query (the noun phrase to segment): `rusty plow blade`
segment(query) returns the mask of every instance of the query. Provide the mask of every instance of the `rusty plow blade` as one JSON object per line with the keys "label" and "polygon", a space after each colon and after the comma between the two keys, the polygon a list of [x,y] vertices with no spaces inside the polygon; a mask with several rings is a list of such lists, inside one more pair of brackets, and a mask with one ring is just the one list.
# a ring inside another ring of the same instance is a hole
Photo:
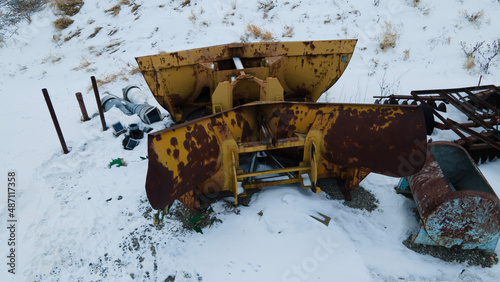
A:
{"label": "rusty plow blade", "polygon": [[221,193],[231,193],[236,204],[239,197],[245,196],[248,189],[294,183],[300,183],[303,189],[310,189],[318,194],[321,190],[316,186],[317,178],[336,178],[341,180],[346,195],[371,172],[397,177],[409,176],[419,171],[424,164],[426,151],[426,132],[424,118],[421,108],[414,106],[282,102],[254,102],[150,134],[148,142],[149,165],[146,183],[147,196],[154,209],[162,209],[177,199],[193,209],[200,208],[200,200],[215,198]]}

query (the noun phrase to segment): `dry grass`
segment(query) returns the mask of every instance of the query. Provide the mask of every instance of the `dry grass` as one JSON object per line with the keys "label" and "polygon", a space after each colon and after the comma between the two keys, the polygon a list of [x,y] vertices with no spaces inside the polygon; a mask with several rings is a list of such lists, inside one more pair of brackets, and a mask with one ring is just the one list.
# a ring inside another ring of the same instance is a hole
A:
{"label": "dry grass", "polygon": [[59,18],[53,22],[53,24],[57,30],[62,30],[66,28],[74,22],[74,20],[69,18],[70,17],[64,16],[60,18]]}
{"label": "dry grass", "polygon": [[284,30],[282,34],[282,37],[289,37],[289,38],[293,37],[294,33],[294,27],[292,26],[285,25]]}
{"label": "dry grass", "polygon": [[99,32],[102,28],[103,27],[96,27],[94,31],[91,35],[89,35],[88,39],[94,38]]}
{"label": "dry grass", "polygon": [[180,8],[183,8],[188,5],[190,5],[191,1],[189,0],[185,0],[187,1],[183,1],[180,6],[182,7]]}
{"label": "dry grass", "polygon": [[270,0],[262,1],[263,0],[259,1],[258,10],[263,10],[264,13],[263,18],[268,18],[268,13],[273,9],[276,7],[276,3],[274,0]]}
{"label": "dry grass", "polygon": [[259,39],[262,41],[272,41],[275,39],[271,32],[263,30],[259,27],[253,24],[249,24],[246,29],[247,29],[244,35],[239,39],[244,42],[248,42],[250,38],[251,39]]}
{"label": "dry grass", "polygon": [[122,42],[118,42],[110,44],[104,48],[104,52],[109,52],[109,54],[112,54],[118,51],[119,50],[119,46],[120,46]]}
{"label": "dry grass", "polygon": [[111,15],[116,16],[118,15],[121,9],[121,5],[119,4],[116,5],[111,8],[107,10],[105,10],[106,13],[110,13]]}
{"label": "dry grass", "polygon": [[62,13],[63,15],[72,16],[78,13],[83,5],[85,3],[81,0],[52,0],[50,4],[51,7],[54,7]]}
{"label": "dry grass", "polygon": [[[121,70],[115,73],[110,74],[106,76],[102,79],[96,79],[96,82],[99,87],[104,86],[102,85],[108,84],[117,80],[118,79],[120,79],[124,81],[128,81],[129,80],[128,78],[129,72],[125,69],[121,69]],[[93,88],[91,83],[90,86],[87,88],[87,92],[90,92]]]}
{"label": "dry grass", "polygon": [[388,49],[393,48],[395,47],[398,39],[399,39],[400,35],[399,30],[393,26],[391,22],[386,22],[385,25],[385,30],[380,41],[380,47],[383,51],[387,51]]}
{"label": "dry grass", "polygon": [[92,64],[84,58],[83,57],[82,61],[79,66],[78,66],[74,68],[71,69],[77,71],[81,70],[86,69]]}
{"label": "dry grass", "polygon": [[139,67],[135,67],[137,68],[132,68],[134,69],[130,70],[129,74],[132,75],[134,75],[141,72],[140,68]]}
{"label": "dry grass", "polygon": [[81,33],[82,29],[81,28],[71,33],[65,38],[64,37],[64,42],[66,42],[70,40],[75,37],[78,37]]}
{"label": "dry grass", "polygon": [[[120,13],[122,4],[123,5],[133,5],[127,0],[122,0],[121,2],[107,10],[105,10],[106,13],[110,13],[111,15],[116,16]],[[136,10],[138,7],[135,9]]]}
{"label": "dry grass", "polygon": [[471,23],[477,26],[480,26],[481,22],[482,17],[483,18],[484,13],[481,9],[481,11],[470,13],[469,13],[466,11],[462,12],[465,18]]}
{"label": "dry grass", "polygon": [[135,13],[138,9],[139,8],[143,5],[138,4],[140,5],[136,4],[134,4],[134,5],[131,10],[131,13]]}
{"label": "dry grass", "polygon": [[461,42],[462,49],[466,57],[466,61],[464,63],[464,68],[471,71],[477,64],[479,72],[484,72],[484,74],[489,74],[490,68],[500,56],[500,39],[496,39],[491,43],[487,43],[484,41],[478,42],[474,45],[469,45],[464,42]]}
{"label": "dry grass", "polygon": [[53,56],[55,55],[51,54],[47,57],[45,58],[40,62],[43,64],[45,64],[49,62],[54,63],[56,63],[62,60],[62,58],[58,56]]}
{"label": "dry grass", "polygon": [[475,59],[474,57],[470,57],[468,58],[467,58],[463,65],[463,66],[465,69],[470,71],[476,66]]}
{"label": "dry grass", "polygon": [[405,61],[409,59],[410,57],[410,51],[411,50],[407,49],[404,51],[404,55],[403,60],[405,60]]}

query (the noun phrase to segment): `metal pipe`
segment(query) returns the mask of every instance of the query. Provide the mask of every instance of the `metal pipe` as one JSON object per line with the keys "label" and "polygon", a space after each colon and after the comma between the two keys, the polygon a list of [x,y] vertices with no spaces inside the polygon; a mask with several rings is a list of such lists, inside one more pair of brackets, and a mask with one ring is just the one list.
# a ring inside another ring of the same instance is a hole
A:
{"label": "metal pipe", "polygon": [[103,130],[104,131],[108,130],[107,129],[107,128],[103,111],[101,104],[99,95],[98,88],[95,77],[93,76],[91,76],[91,80],[97,104],[97,106],[99,113]]}
{"label": "metal pipe", "polygon": [[65,154],[69,153],[61,130],[52,104],[47,90],[45,87],[42,91],[51,116],[53,122],[58,136],[64,153]]}
{"label": "metal pipe", "polygon": [[78,101],[80,109],[81,109],[82,115],[82,121],[87,121],[91,119],[88,116],[85,105],[83,100],[82,95],[80,92],[77,92],[75,95]]}
{"label": "metal pipe", "polygon": [[[251,164],[250,162],[249,172],[254,172],[255,170],[256,161],[257,157],[257,152],[254,152],[252,155]],[[248,182],[249,183],[251,184],[253,181],[253,177],[249,177]]]}

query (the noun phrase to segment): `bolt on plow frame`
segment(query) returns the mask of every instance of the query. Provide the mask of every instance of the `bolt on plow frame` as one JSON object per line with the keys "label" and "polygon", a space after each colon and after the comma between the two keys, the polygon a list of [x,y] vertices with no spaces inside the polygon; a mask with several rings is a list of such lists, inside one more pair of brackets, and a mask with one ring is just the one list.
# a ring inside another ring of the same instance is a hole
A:
{"label": "bolt on plow frame", "polygon": [[[314,102],[337,81],[347,66],[355,47],[356,40],[331,40],[327,41],[254,43],[229,44],[136,58],[147,83],[158,102],[167,109],[175,122],[188,121],[148,135],[149,164],[146,185],[147,196],[153,208],[159,210],[169,206],[176,198],[192,209],[200,208],[202,200],[214,198],[221,193],[230,193],[236,202],[250,189],[300,182],[302,188],[318,193],[317,180],[321,178],[338,178],[343,193],[349,200],[351,191],[371,172],[397,177],[409,176],[422,169],[426,154],[426,132],[424,114],[419,106],[319,103]],[[193,120],[192,116],[200,112],[209,114]]]}

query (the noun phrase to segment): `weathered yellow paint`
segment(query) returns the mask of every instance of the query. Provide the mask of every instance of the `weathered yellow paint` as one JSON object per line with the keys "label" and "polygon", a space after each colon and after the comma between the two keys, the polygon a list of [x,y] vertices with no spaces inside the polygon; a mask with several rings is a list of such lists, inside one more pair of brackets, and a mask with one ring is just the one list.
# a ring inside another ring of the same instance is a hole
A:
{"label": "weathered yellow paint", "polygon": [[[370,171],[392,176],[406,176],[399,167],[401,161],[420,149],[417,144],[425,144],[425,127],[421,110],[414,106],[340,104],[315,103],[322,93],[332,86],[340,77],[352,56],[356,40],[330,40],[325,41],[249,43],[229,44],[136,58],[142,72],[153,94],[160,104],[169,111],[174,121],[183,122],[194,109],[208,109],[215,114],[150,134],[148,151],[149,165],[146,189],[152,208],[160,209],[178,199],[191,208],[199,207],[199,199],[225,191],[231,193],[238,203],[238,190],[239,180],[244,190],[291,183],[301,183],[302,188],[320,192],[317,179],[337,177],[347,192],[355,188]],[[256,152],[278,153],[292,157],[294,165],[263,171],[244,171],[240,167],[240,157]],[[263,181],[250,179],[255,176],[285,173],[289,179]],[[303,174],[307,174],[310,184],[304,184]],[[244,68],[236,68],[240,61]]]}
{"label": "weathered yellow paint", "polygon": [[[227,191],[237,196],[238,181],[257,175],[265,175],[281,172],[301,172],[292,178],[267,182],[245,183],[241,187],[248,189],[288,183],[303,183],[300,173],[308,173],[311,185],[304,188],[320,191],[316,185],[317,179],[334,177],[339,179],[348,190],[354,189],[370,171],[392,176],[404,176],[398,166],[401,158],[408,159],[413,152],[420,150],[419,143],[425,143],[425,128],[421,111],[417,106],[401,106],[401,110],[397,110],[391,105],[357,105],[333,104],[277,102],[260,102],[246,105],[160,131],[149,135],[149,152],[150,172],[148,172],[148,183],[159,183],[148,185],[157,189],[168,189],[169,197],[163,204],[180,197],[193,189],[198,192],[189,194],[181,199],[190,206],[195,206],[196,195],[223,191]],[[260,151],[271,152],[275,151],[286,152],[291,149],[302,155],[296,157],[299,165],[271,171],[257,172],[242,172],[239,166],[239,159],[242,155]],[[167,188],[160,188],[162,183],[168,183]],[[405,131],[409,126],[412,131]],[[148,192],[148,198],[150,194],[159,192]],[[398,138],[392,138],[397,134]]]}
{"label": "weathered yellow paint", "polygon": [[[171,114],[174,121],[179,122],[184,120],[192,108],[204,108],[226,110],[235,106],[232,101],[244,102],[263,101],[299,100],[314,102],[340,78],[350,60],[357,40],[327,40],[325,41],[281,42],[247,43],[229,44],[141,57],[136,58],[142,73],[153,94],[160,104]],[[233,93],[231,105],[226,98],[222,104],[220,95],[215,103],[213,94],[222,82],[229,81],[234,91],[237,86],[235,82],[242,75],[247,76],[241,85],[249,85],[257,83],[255,90],[242,86],[240,90]],[[244,69],[236,69],[233,58],[241,59]],[[276,80],[280,83],[267,81],[269,90],[262,86],[268,79]],[[262,94],[271,97],[263,100]]]}

